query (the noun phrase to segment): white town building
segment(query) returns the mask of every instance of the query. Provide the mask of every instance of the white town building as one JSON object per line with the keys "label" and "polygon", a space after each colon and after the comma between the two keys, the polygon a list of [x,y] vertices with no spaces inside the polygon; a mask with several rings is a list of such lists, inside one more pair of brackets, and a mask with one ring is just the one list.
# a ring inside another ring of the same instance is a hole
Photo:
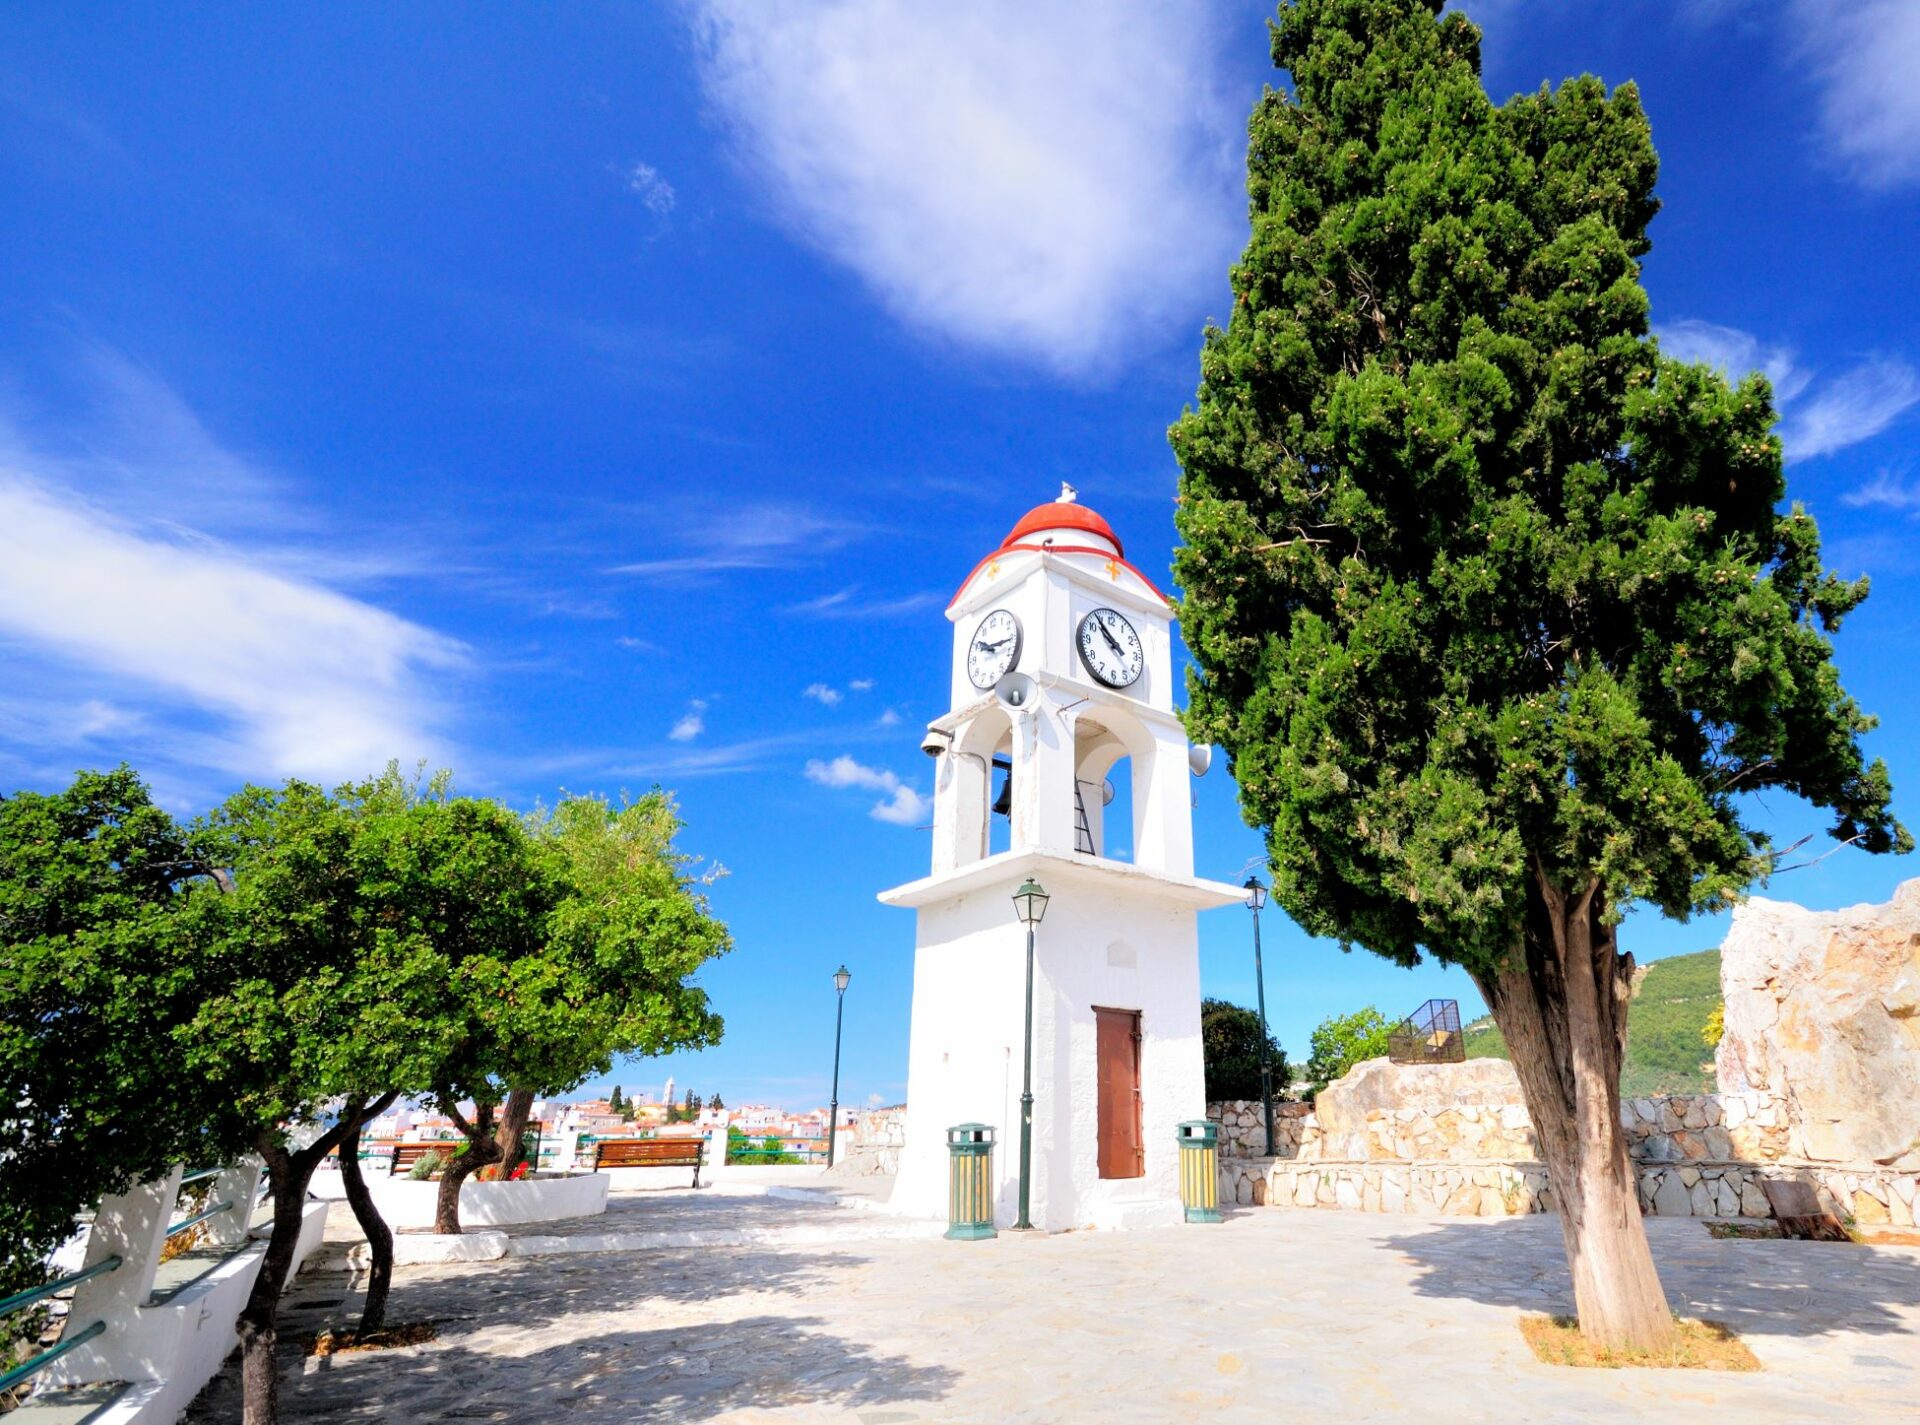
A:
{"label": "white town building", "polygon": [[1180,1221],[1175,1124],[1205,1115],[1196,913],[1243,901],[1240,888],[1193,877],[1189,743],[1173,704],[1171,604],[1131,563],[1108,523],[1064,491],[1061,500],[1032,510],[967,578],[946,612],[954,628],[950,711],[930,723],[923,747],[936,758],[932,875],[882,893],[882,902],[917,910],[906,1138],[892,1206],[913,1215],[945,1216],[948,1190],[947,1128],[972,1121],[995,1127],[995,1220],[1003,1229],[1017,1219],[1026,942],[1012,896],[1031,877],[1052,897],[1038,931],[1033,991],[1031,1223],[1048,1231]]}

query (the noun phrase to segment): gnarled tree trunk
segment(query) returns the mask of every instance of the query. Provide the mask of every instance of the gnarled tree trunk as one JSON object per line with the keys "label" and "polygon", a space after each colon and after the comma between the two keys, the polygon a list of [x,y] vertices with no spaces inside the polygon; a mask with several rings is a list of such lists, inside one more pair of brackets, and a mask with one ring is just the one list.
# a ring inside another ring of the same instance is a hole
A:
{"label": "gnarled tree trunk", "polygon": [[370,1264],[367,1290],[358,1332],[362,1338],[383,1328],[393,1268],[393,1236],[373,1200],[359,1164],[359,1154],[362,1129],[371,1112],[363,1110],[349,1116],[349,1125],[338,1147],[342,1177],[348,1201],[369,1244]]}
{"label": "gnarled tree trunk", "polygon": [[500,1164],[500,1175],[503,1180],[509,1177],[523,1156],[523,1136],[531,1115],[534,1096],[532,1090],[514,1089],[509,1092],[503,1107],[496,1135],[501,1151]]}
{"label": "gnarled tree trunk", "polygon": [[[255,1145],[265,1164],[274,1211],[267,1250],[236,1325],[242,1348],[243,1425],[277,1425],[277,1311],[297,1247],[308,1188],[319,1163],[351,1132],[357,1141],[359,1125],[386,1109],[398,1095],[390,1093],[343,1116],[337,1124],[305,1148],[290,1151],[273,1131],[258,1134]],[[251,1212],[252,1203],[236,1206],[235,1210]]]}
{"label": "gnarled tree trunk", "polygon": [[1624,1055],[1633,959],[1617,950],[1612,928],[1601,922],[1606,903],[1598,884],[1568,895],[1535,871],[1523,948],[1507,965],[1475,978],[1506,1041],[1527,1105],[1558,1211],[1583,1337],[1611,1348],[1660,1349],[1675,1340],[1674,1320],[1655,1270],[1641,1215],[1632,1167],[1619,1121],[1619,1078]]}
{"label": "gnarled tree trunk", "polygon": [[459,1216],[459,1195],[466,1179],[482,1167],[499,1160],[500,1150],[493,1131],[494,1107],[490,1104],[478,1104],[472,1123],[467,1121],[449,1094],[440,1097],[440,1107],[467,1138],[468,1149],[450,1160],[442,1171],[436,1200],[435,1233],[445,1235],[460,1235],[463,1231]]}

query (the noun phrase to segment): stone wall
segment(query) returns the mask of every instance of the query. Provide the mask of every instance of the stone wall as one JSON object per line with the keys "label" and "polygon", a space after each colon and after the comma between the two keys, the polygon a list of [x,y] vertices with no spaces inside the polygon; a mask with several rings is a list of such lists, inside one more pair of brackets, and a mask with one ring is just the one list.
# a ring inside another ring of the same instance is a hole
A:
{"label": "stone wall", "polygon": [[[1737,908],[1721,955],[1726,1031],[1716,1057],[1721,1092],[1623,1100],[1621,1120],[1646,1213],[1710,1217],[1767,1216],[1764,1180],[1787,1176],[1814,1184],[1828,1210],[1863,1223],[1915,1225],[1920,1194],[1920,879],[1902,885],[1888,904],[1821,913],[1759,899]],[[1259,1103],[1210,1104],[1209,1116],[1222,1125],[1221,1192],[1223,1202],[1479,1215],[1551,1211],[1552,1200],[1517,1080],[1504,1060],[1408,1067],[1377,1059],[1360,1064],[1321,1093],[1316,1104],[1278,1106],[1275,1158],[1266,1160]]]}
{"label": "stone wall", "polygon": [[903,1105],[867,1111],[860,1115],[851,1129],[842,1131],[836,1142],[836,1163],[830,1171],[833,1176],[851,1177],[898,1174],[901,1149],[905,1140],[906,1111]]}

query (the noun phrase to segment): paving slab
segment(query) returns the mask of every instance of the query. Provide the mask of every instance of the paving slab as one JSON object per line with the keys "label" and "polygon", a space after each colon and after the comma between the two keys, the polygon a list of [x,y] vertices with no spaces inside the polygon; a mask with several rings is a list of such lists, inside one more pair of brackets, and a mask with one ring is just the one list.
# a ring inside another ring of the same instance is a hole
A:
{"label": "paving slab", "polygon": [[[1714,1239],[1694,1220],[1647,1222],[1664,1283],[1678,1310],[1733,1325],[1766,1366],[1762,1374],[1574,1370],[1538,1364],[1515,1327],[1522,1311],[1569,1311],[1572,1300],[1556,1222],[1546,1217],[1482,1221],[1267,1209],[1236,1213],[1220,1226],[999,1238],[977,1243],[849,1235],[842,1240],[566,1255],[401,1270],[394,1281],[392,1320],[436,1320],[440,1338],[418,1347],[313,1360],[287,1353],[281,1407],[285,1422],[507,1420],[789,1422],[991,1422],[1378,1421],[1677,1422],[1722,1417],[1749,1425],[1920,1420],[1920,1249]],[[237,1374],[230,1368],[188,1416],[197,1423],[237,1419]],[[874,1217],[842,1207],[742,1198],[732,1206],[751,1223],[785,1212]],[[658,1201],[657,1212],[715,1212],[720,1198],[703,1207]],[[349,1321],[359,1297],[350,1291],[333,1313]]]}

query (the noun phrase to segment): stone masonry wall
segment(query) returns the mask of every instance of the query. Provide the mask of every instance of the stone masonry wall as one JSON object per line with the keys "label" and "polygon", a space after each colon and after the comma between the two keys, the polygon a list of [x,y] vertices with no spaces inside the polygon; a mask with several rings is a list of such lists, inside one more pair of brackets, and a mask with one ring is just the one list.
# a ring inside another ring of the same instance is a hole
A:
{"label": "stone masonry wall", "polygon": [[902,1105],[868,1111],[860,1115],[851,1130],[846,1131],[836,1145],[836,1163],[830,1171],[835,1177],[890,1176],[898,1173],[900,1155],[905,1139],[906,1110]]}
{"label": "stone masonry wall", "polygon": [[[1621,1123],[1637,1173],[1641,1208],[1652,1215],[1767,1216],[1764,1180],[1788,1176],[1813,1184],[1829,1211],[1864,1224],[1915,1225],[1920,1194],[1920,879],[1903,884],[1888,903],[1825,913],[1756,898],[1737,908],[1721,955],[1726,1028],[1716,1055],[1721,1092],[1623,1100]],[[1380,1058],[1362,1063],[1322,1093],[1313,1108],[1288,1104],[1276,1126],[1276,1156],[1264,1159],[1259,1103],[1211,1104],[1208,1115],[1221,1124],[1222,1201],[1483,1215],[1551,1210],[1551,1196],[1516,1078],[1503,1060],[1402,1068]]]}
{"label": "stone masonry wall", "polygon": [[[1276,1159],[1258,1157],[1265,1140],[1258,1101],[1209,1104],[1209,1117],[1221,1125],[1221,1193],[1223,1202],[1463,1215],[1505,1215],[1552,1210],[1552,1199],[1524,1107],[1515,1102],[1447,1101],[1452,1093],[1492,1090],[1493,1099],[1509,1099],[1497,1080],[1512,1069],[1497,1059],[1469,1062],[1499,1067],[1454,1074],[1461,1066],[1400,1068],[1380,1059],[1355,1067],[1355,1092],[1336,1096],[1332,1116],[1340,1131],[1329,1134],[1309,1104],[1276,1104]],[[1864,1223],[1915,1224],[1920,1173],[1879,1164],[1818,1162],[1795,1154],[1785,1100],[1767,1092],[1653,1096],[1622,1101],[1621,1121],[1636,1169],[1642,1209],[1651,1215],[1731,1218],[1771,1215],[1760,1183],[1769,1176],[1797,1177],[1814,1184],[1829,1210]],[[1414,1095],[1395,1095],[1390,1085],[1402,1077],[1418,1086]]]}

